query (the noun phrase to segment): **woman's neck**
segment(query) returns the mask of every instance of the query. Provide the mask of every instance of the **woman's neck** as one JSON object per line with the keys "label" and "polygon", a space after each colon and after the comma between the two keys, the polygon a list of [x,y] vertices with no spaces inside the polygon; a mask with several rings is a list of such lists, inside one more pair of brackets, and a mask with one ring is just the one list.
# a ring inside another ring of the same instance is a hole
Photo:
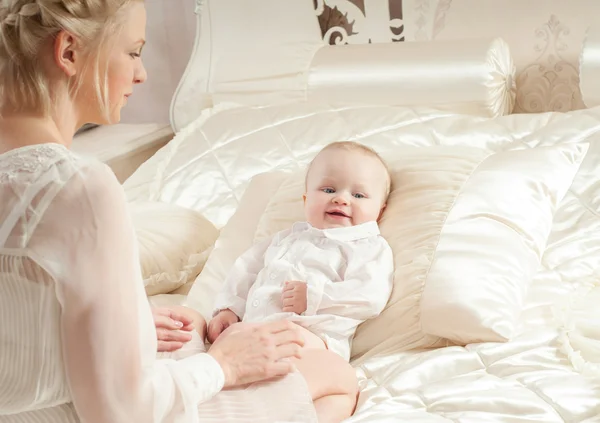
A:
{"label": "woman's neck", "polygon": [[0,154],[13,149],[31,145],[47,143],[58,143],[70,148],[74,133],[76,129],[74,124],[69,125],[68,122],[60,122],[50,117],[45,117],[23,114],[16,114],[12,115],[4,116],[0,119]]}

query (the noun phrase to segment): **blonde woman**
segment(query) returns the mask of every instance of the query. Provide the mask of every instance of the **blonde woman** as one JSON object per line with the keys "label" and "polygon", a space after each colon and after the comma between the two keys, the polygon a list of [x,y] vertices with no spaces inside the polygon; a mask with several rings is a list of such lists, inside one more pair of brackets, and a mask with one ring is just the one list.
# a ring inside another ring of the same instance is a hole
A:
{"label": "blonde woman", "polygon": [[[91,423],[138,423],[218,421],[266,422],[281,421],[314,421],[314,408],[305,382],[286,359],[298,356],[303,340],[290,324],[282,322],[243,332],[215,344],[207,354],[199,354],[177,361],[169,359],[156,360],[158,326],[178,316],[163,312],[154,318],[143,291],[135,240],[122,188],[110,170],[101,163],[79,158],[69,150],[75,130],[84,123],[108,124],[116,122],[135,85],[144,82],[146,75],[140,56],[144,42],[146,20],[143,2],[132,0],[0,0],[0,422]],[[241,386],[260,381],[247,390]]]}

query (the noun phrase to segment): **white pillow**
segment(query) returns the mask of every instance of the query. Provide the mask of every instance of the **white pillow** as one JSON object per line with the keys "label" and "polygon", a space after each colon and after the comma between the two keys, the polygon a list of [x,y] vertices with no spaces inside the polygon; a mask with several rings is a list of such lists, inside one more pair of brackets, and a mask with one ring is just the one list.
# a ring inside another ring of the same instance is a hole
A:
{"label": "white pillow", "polygon": [[171,204],[156,202],[130,202],[130,207],[139,247],[140,261],[146,292],[148,296],[169,293],[193,281],[201,271],[206,261],[210,248],[217,239],[219,232],[211,223],[198,212]]}
{"label": "white pillow", "polygon": [[257,175],[251,179],[240,201],[240,205],[228,222],[221,230],[218,238],[204,268],[195,281],[184,304],[200,312],[207,321],[211,319],[215,298],[221,285],[237,258],[253,245],[255,231],[261,217],[270,199],[275,193],[288,174],[283,172],[273,172]]}
{"label": "white pillow", "polygon": [[[448,340],[460,344],[489,341],[506,341],[514,333],[528,285],[539,265],[552,226],[553,214],[569,187],[587,151],[587,144],[565,144],[557,146],[495,153],[473,147],[451,147],[399,148],[388,161],[392,174],[393,189],[380,224],[381,232],[394,250],[395,268],[394,292],[386,308],[380,316],[360,326],[353,344],[353,356],[361,355],[376,348],[380,351],[408,343],[413,347],[444,345]],[[256,242],[303,218],[302,195],[304,188],[303,172],[293,174],[284,181],[267,206],[256,231]]]}

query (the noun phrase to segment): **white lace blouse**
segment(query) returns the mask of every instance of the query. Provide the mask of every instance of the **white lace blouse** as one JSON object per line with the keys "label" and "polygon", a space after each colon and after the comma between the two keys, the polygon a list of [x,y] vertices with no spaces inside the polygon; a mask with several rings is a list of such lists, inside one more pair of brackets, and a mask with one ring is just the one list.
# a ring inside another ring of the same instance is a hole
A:
{"label": "white lace blouse", "polygon": [[223,387],[223,374],[219,364],[206,353],[181,360],[156,360],[156,335],[150,308],[143,289],[135,239],[122,188],[113,174],[105,165],[77,157],[62,145],[44,144],[17,149],[0,155],[0,422],[91,423],[198,422],[198,404],[214,396]]}

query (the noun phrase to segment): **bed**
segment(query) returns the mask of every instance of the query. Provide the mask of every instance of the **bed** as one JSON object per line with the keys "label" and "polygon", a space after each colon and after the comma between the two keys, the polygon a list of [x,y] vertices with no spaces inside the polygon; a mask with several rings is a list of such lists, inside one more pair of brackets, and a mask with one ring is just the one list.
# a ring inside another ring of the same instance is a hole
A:
{"label": "bed", "polygon": [[[139,234],[146,287],[152,304],[187,304],[209,318],[215,294],[234,259],[253,243],[301,218],[301,183],[304,167],[321,147],[339,138],[358,141],[376,148],[391,164],[395,188],[380,227],[394,249],[396,270],[393,296],[381,316],[362,325],[354,338],[352,360],[362,388],[357,411],[347,422],[600,422],[600,114],[594,85],[586,81],[587,108],[565,112],[512,114],[517,96],[516,71],[509,47],[498,37],[462,41],[333,46],[324,41],[313,1],[221,0],[198,2],[198,32],[194,52],[172,104],[172,124],[177,136],[146,162],[124,183]],[[594,66],[591,59],[582,64],[582,75]],[[592,31],[586,43],[595,42]]]}

